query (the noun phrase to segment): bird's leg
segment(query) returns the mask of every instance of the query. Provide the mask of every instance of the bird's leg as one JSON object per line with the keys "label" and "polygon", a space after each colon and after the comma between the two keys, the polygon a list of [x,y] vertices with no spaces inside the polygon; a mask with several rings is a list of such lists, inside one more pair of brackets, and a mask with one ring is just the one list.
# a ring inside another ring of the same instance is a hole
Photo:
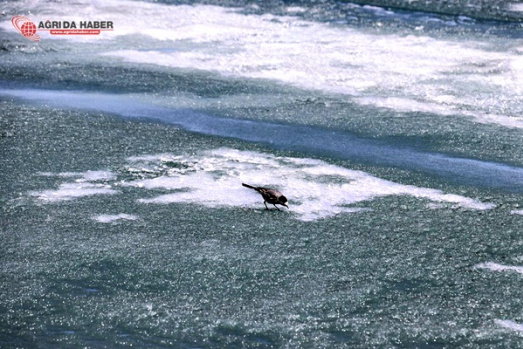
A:
{"label": "bird's leg", "polygon": [[270,210],[269,209],[266,204],[266,201],[264,201],[264,204],[266,208],[266,210]]}
{"label": "bird's leg", "polygon": [[273,204],[275,208],[279,211],[282,211],[274,204]]}

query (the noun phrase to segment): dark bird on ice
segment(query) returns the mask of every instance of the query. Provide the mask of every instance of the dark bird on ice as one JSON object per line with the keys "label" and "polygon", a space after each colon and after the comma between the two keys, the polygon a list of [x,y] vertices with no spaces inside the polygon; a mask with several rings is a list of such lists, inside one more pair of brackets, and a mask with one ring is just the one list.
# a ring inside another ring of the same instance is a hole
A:
{"label": "dark bird on ice", "polygon": [[256,191],[262,195],[266,209],[269,210],[267,203],[272,204],[277,208],[275,209],[281,210],[275,205],[278,204],[284,206],[288,209],[288,201],[286,197],[279,191],[274,189],[261,187],[256,187],[243,183],[242,182],[242,186],[252,189]]}

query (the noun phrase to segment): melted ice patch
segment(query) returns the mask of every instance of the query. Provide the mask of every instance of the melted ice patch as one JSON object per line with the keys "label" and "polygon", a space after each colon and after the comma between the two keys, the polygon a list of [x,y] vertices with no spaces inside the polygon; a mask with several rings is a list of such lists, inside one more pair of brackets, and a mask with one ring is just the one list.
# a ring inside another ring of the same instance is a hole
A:
{"label": "melted ice patch", "polygon": [[98,222],[103,223],[111,223],[120,220],[126,220],[133,221],[138,219],[138,217],[134,215],[122,213],[121,214],[113,215],[104,214],[92,217],[92,219]]}
{"label": "melted ice patch", "polygon": [[156,156],[133,157],[129,159],[131,172],[141,169],[149,175],[156,170],[162,175],[127,182],[123,184],[148,190],[165,189],[174,192],[139,201],[148,204],[162,204],[177,203],[198,204],[211,207],[221,206],[263,208],[263,200],[258,193],[242,186],[242,182],[257,186],[264,186],[278,189],[289,199],[290,211],[303,221],[311,221],[330,217],[343,213],[359,212],[363,209],[353,205],[379,197],[394,195],[407,195],[436,202],[451,203],[465,208],[481,210],[490,209],[495,206],[458,195],[448,194],[432,189],[400,184],[378,178],[361,171],[352,170],[329,164],[321,160],[280,157],[262,153],[223,148],[207,151],[195,156],[177,156],[164,154]]}

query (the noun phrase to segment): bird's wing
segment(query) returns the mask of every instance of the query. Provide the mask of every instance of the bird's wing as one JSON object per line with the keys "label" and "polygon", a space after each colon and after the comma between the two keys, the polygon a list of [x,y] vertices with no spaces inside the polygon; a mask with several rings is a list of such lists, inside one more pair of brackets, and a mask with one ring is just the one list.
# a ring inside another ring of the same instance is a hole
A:
{"label": "bird's wing", "polygon": [[282,195],[279,191],[272,189],[263,188],[262,195],[263,195],[270,199],[275,200],[280,196]]}

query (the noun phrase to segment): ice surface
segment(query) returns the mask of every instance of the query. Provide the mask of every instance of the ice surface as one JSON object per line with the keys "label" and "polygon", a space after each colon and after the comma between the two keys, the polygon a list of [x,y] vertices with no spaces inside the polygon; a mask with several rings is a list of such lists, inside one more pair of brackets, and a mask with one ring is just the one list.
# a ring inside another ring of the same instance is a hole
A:
{"label": "ice surface", "polygon": [[[260,194],[241,185],[243,183],[259,186],[276,188],[289,198],[290,214],[303,221],[312,221],[331,217],[344,213],[354,213],[368,210],[368,208],[355,206],[376,198],[393,195],[406,195],[439,203],[448,203],[468,209],[485,210],[493,208],[494,204],[481,202],[474,199],[433,189],[401,184],[378,178],[364,172],[352,170],[314,159],[304,158],[280,157],[264,153],[249,151],[242,151],[230,148],[221,148],[206,151],[193,155],[158,154],[129,157],[125,175],[140,179],[118,180],[118,173],[107,171],[67,172],[55,174],[49,173],[40,173],[46,176],[55,176],[59,178],[77,178],[75,182],[62,183],[58,188],[30,192],[30,195],[47,202],[55,202],[74,199],[92,195],[117,193],[116,186],[134,187],[154,192],[159,189],[170,191],[170,193],[139,199],[139,202],[146,204],[160,204],[181,203],[201,205],[212,207],[246,207],[264,209],[263,200]],[[133,215],[122,214],[118,215],[105,215],[94,217],[97,221],[107,223],[120,219],[136,219]]]}
{"label": "ice surface", "polygon": [[107,185],[88,183],[65,183],[60,185],[58,189],[52,190],[54,189],[39,191],[33,191],[29,194],[41,200],[47,202],[52,202],[65,201],[88,196],[106,194],[114,194],[118,192]]}
{"label": "ice surface", "polygon": [[69,172],[55,173],[41,172],[37,174],[42,176],[64,178],[76,178],[74,182],[63,183],[59,185],[58,189],[49,189],[41,191],[33,191],[29,194],[40,200],[46,202],[54,202],[65,201],[88,196],[96,195],[109,194],[109,195],[118,193],[110,184],[104,183],[115,179],[115,175],[109,171],[88,171],[84,172]]}
{"label": "ice surface", "polygon": [[396,111],[401,113],[416,112],[437,114],[443,116],[461,115],[474,117],[477,122],[482,123],[492,123],[514,128],[523,128],[523,118],[512,115],[505,115],[486,112],[466,110],[459,110],[454,107],[461,103],[457,97],[443,95],[439,96],[435,96],[433,102],[422,101],[405,98],[393,97],[363,97],[353,99],[358,103],[365,105],[371,105]]}
{"label": "ice surface", "polygon": [[124,185],[152,190],[159,189],[173,190],[174,192],[140,200],[140,202],[149,204],[190,203],[213,207],[220,206],[263,208],[263,200],[259,194],[240,185],[243,182],[256,186],[264,186],[276,188],[289,198],[291,214],[304,221],[311,221],[331,217],[341,213],[360,212],[363,208],[354,205],[380,197],[391,195],[407,195],[436,202],[452,203],[465,208],[481,210],[490,209],[495,205],[457,195],[444,193],[438,190],[400,184],[378,178],[364,172],[352,170],[329,164],[321,160],[280,157],[257,152],[243,151],[227,148],[205,151],[197,156],[188,156],[184,157],[163,155],[129,158],[133,168],[158,168],[161,162],[170,163],[174,162],[180,165],[171,169],[167,175],[163,174],[158,177],[137,180],[128,182]]}
{"label": "ice surface", "polygon": [[[507,312],[519,309],[521,267],[493,263],[482,263],[474,273],[464,272],[478,246],[493,245],[490,260],[501,261],[518,245],[517,226],[520,218],[501,208],[484,215],[459,210],[431,211],[453,207],[488,209],[495,205],[459,195],[456,186],[446,192],[384,180],[375,176],[314,159],[285,157],[228,148],[194,151],[209,144],[246,144],[219,138],[244,132],[254,142],[264,142],[272,129],[279,132],[272,145],[293,144],[299,134],[305,140],[294,149],[303,150],[313,142],[304,128],[266,123],[231,123],[209,115],[197,130],[218,132],[218,137],[201,137],[133,124],[75,122],[75,113],[60,119],[41,111],[53,103],[41,103],[38,108],[23,108],[28,128],[17,128],[16,137],[7,140],[20,158],[7,168],[16,194],[7,185],[7,197],[18,197],[18,188],[26,188],[33,200],[50,205],[23,206],[28,200],[6,201],[3,264],[5,299],[1,318],[8,342],[21,347],[38,346],[37,341],[66,343],[69,347],[104,346],[172,346],[176,342],[199,347],[218,342],[230,347],[279,347],[291,342],[297,347],[357,346],[361,347],[426,346],[500,345],[499,328],[521,332],[520,317]],[[437,114],[451,129],[454,114],[495,123],[520,122],[522,50],[512,44],[470,40],[466,35],[446,40],[381,32],[381,34],[276,16],[247,16],[228,9],[199,6],[166,6],[155,3],[78,0],[74,2],[19,1],[9,5],[42,17],[114,19],[117,31],[95,38],[71,37],[60,40],[99,40],[91,53],[141,46],[142,59],[168,66],[210,70],[234,77],[265,77],[291,85],[343,93],[342,100],[389,109],[413,118],[423,113]],[[467,186],[470,178],[486,172],[487,186],[492,189],[499,179],[520,188],[522,168],[471,160],[497,157],[457,151],[458,157],[378,147],[325,131],[319,139],[332,142],[340,152],[381,153],[392,165],[417,164],[407,169],[452,170],[439,184],[461,173]],[[62,99],[58,114],[64,115],[64,106],[96,108],[125,115],[151,112],[125,95],[109,96],[99,93],[61,93],[52,91],[43,99]],[[241,182],[277,187],[291,199],[291,211],[265,213],[261,196],[241,186]],[[58,159],[44,151],[34,157],[37,146],[50,141],[42,150],[72,141],[59,165],[70,163],[70,172],[87,165],[91,172],[39,173],[47,178],[32,177],[26,169],[44,169]],[[83,65],[61,46],[44,40],[39,44],[60,47],[48,60],[79,69],[78,74],[91,75],[91,64]],[[405,196],[421,204],[399,210],[383,207],[380,197]],[[58,78],[62,71],[53,64],[50,81],[76,89],[75,81]],[[165,134],[182,134],[190,142],[178,149]],[[520,334],[502,333],[506,347],[518,347]],[[499,284],[477,282],[477,272],[498,280]],[[88,131],[101,140],[102,152],[92,152],[93,140]],[[225,103],[236,97],[225,92],[212,103]],[[111,160],[113,171],[98,170],[98,164]],[[149,43],[165,42],[165,51],[150,49]],[[96,58],[119,65],[112,54]],[[6,62],[21,58],[15,53],[5,52]],[[100,86],[95,73],[87,90]],[[477,188],[476,195],[490,196],[490,191]],[[170,212],[182,203],[183,215]],[[23,74],[23,83],[33,84],[29,74]],[[229,106],[243,108],[242,101],[229,102]],[[120,151],[137,156],[122,160]],[[33,132],[36,124],[44,126],[42,133]],[[199,218],[199,211],[218,213]],[[504,200],[504,195],[493,195],[492,201]],[[348,220],[331,219],[338,215],[350,216]],[[44,56],[25,58],[34,63]],[[366,8],[393,16],[380,8]],[[4,28],[14,30],[5,17]],[[371,216],[363,212],[377,206]],[[145,216],[147,224],[134,224]],[[504,276],[489,271],[510,272]],[[190,102],[179,108],[191,109]]]}
{"label": "ice surface", "polygon": [[[33,21],[46,20],[49,12],[63,20],[79,20],[79,14],[96,18],[110,18],[114,22],[115,30],[96,37],[74,35],[55,37],[48,35],[41,40],[56,39],[78,41],[93,40],[109,42],[100,52],[105,58],[180,68],[186,68],[217,72],[226,76],[268,79],[304,88],[342,94],[357,103],[389,108],[399,112],[418,111],[447,116],[456,115],[474,119],[482,123],[492,123],[514,128],[523,128],[522,107],[518,101],[522,91],[523,64],[519,45],[516,40],[504,42],[499,38],[499,47],[492,41],[478,37],[469,37],[463,41],[422,34],[386,33],[350,26],[335,26],[326,23],[307,21],[291,15],[300,12],[300,8],[290,7],[287,16],[263,15],[246,15],[238,9],[204,5],[176,6],[162,4],[111,0],[95,6],[86,0],[80,0],[70,4],[58,3],[37,3],[27,0],[19,2],[19,6],[31,12]],[[145,48],[130,49],[113,44],[123,37],[132,37]],[[10,22],[6,19],[0,22],[0,27],[8,31],[15,31]],[[162,49],[156,49],[150,45],[151,40],[164,43]],[[376,7],[376,10],[391,17],[397,14]],[[512,4],[511,10],[519,10],[519,4]]]}
{"label": "ice surface", "polygon": [[476,265],[476,268],[482,269],[486,269],[494,271],[502,272],[507,271],[512,271],[516,272],[520,274],[523,274],[523,267],[521,266],[513,266],[500,264],[493,262],[487,262],[480,264]]}
{"label": "ice surface", "polygon": [[523,12],[523,4],[521,3],[511,3],[513,4],[509,4],[508,7],[511,11]]}
{"label": "ice surface", "polygon": [[109,171],[87,171],[85,172],[63,172],[59,173],[41,172],[37,174],[44,176],[50,177],[73,178],[77,178],[76,182],[87,181],[106,181],[115,179],[115,174]]}
{"label": "ice surface", "polygon": [[523,332],[523,325],[510,320],[503,320],[497,319],[496,318],[495,323],[503,327],[514,331]]}
{"label": "ice surface", "polygon": [[[168,39],[174,41],[188,40],[196,45],[189,50],[158,51],[120,50],[106,54],[139,63],[150,63],[172,67],[216,71],[227,76],[272,79],[304,88],[346,94],[358,103],[387,107],[401,112],[418,111],[446,115],[459,115],[473,118],[482,123],[493,123],[509,127],[523,127],[519,106],[513,100],[521,90],[521,58],[514,49],[498,52],[489,49],[484,43],[468,40],[466,44],[423,36],[377,35],[348,27],[341,28],[319,23],[308,22],[291,17],[259,16],[244,16],[233,11],[219,8],[198,7],[194,9],[184,9],[175,16],[190,15],[191,20],[181,19],[177,22],[185,23],[183,32],[173,27],[174,34]],[[155,39],[166,39],[162,34],[149,32]],[[196,10],[205,20],[194,20]],[[227,28],[222,27],[224,22],[228,23]]]}
{"label": "ice surface", "polygon": [[138,219],[139,218],[135,215],[120,213],[121,214],[114,215],[104,214],[92,217],[95,221],[102,223],[111,223],[120,220],[128,220],[133,221]]}
{"label": "ice surface", "polygon": [[237,138],[251,142],[264,143],[270,142],[273,147],[285,149],[306,149],[314,153],[329,154],[346,159],[369,162],[384,165],[418,170],[468,185],[477,185],[495,188],[502,188],[511,192],[520,190],[523,182],[523,168],[497,163],[465,158],[453,157],[442,154],[419,151],[409,147],[397,147],[354,136],[347,133],[298,125],[281,124],[261,121],[222,118],[190,110],[169,109],[156,106],[149,101],[142,101],[133,94],[84,93],[77,91],[59,91],[0,89],[0,94],[43,102],[59,107],[85,108],[114,113],[127,117],[146,117],[173,123],[193,132],[224,137]]}

